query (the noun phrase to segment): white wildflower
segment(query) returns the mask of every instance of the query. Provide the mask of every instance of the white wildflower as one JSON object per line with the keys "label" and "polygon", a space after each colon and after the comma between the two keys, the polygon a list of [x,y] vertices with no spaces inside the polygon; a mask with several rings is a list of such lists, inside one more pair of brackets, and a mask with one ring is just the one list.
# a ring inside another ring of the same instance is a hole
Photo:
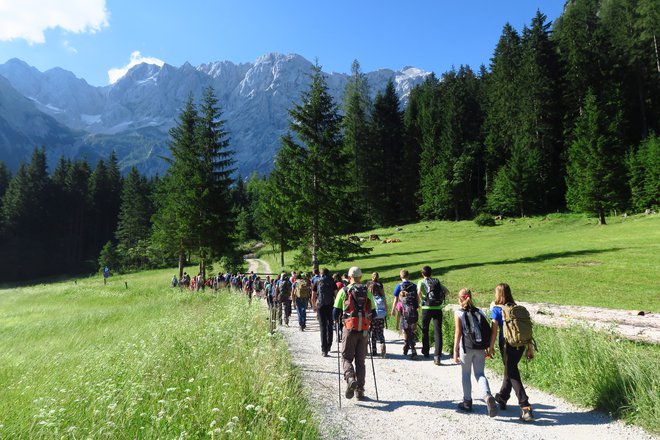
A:
{"label": "white wildflower", "polygon": [[216,407],[211,410],[213,413],[217,413],[220,412],[220,409]]}

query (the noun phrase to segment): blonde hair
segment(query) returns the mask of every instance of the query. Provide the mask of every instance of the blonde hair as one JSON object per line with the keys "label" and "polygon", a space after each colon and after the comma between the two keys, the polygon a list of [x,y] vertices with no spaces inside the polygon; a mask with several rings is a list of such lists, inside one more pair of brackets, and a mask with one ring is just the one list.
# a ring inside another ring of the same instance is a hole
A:
{"label": "blonde hair", "polygon": [[378,272],[373,272],[371,277],[372,281],[377,281],[379,280],[379,276]]}
{"label": "blonde hair", "polygon": [[400,277],[403,278],[407,279],[409,277],[409,273],[408,270],[404,269],[401,269],[400,273]]}
{"label": "blonde hair", "polygon": [[476,308],[473,302],[472,297],[472,292],[466,288],[462,288],[458,294],[458,298],[459,304],[462,310],[472,310]]}
{"label": "blonde hair", "polygon": [[502,305],[511,303],[515,305],[515,302],[512,295],[511,290],[509,285],[505,283],[501,283],[496,286],[495,291],[495,305]]}

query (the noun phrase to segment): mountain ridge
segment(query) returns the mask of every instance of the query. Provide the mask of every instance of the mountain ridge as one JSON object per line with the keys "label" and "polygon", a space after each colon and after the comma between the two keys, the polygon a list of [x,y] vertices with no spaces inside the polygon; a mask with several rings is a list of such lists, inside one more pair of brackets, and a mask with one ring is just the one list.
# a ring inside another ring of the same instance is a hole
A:
{"label": "mountain ridge", "polygon": [[[134,165],[145,174],[163,174],[167,165],[159,156],[168,156],[168,133],[189,96],[199,103],[205,88],[213,87],[218,98],[237,163],[238,173],[244,176],[256,170],[265,174],[269,171],[281,137],[288,129],[288,111],[292,104],[299,102],[301,94],[308,87],[313,64],[300,55],[271,52],[258,57],[254,63],[234,63],[230,61],[214,61],[194,66],[187,62],[178,68],[166,63],[162,66],[142,63],[133,67],[115,83],[107,86],[93,86],[70,72],[58,67],[42,72],[19,59],[14,58],[0,65],[0,76],[6,78],[13,89],[32,102],[37,110],[60,124],[51,126],[53,136],[76,136],[69,147],[61,146],[61,154],[74,158],[85,156],[90,161],[109,155],[111,150],[116,150],[123,171]],[[392,79],[403,105],[414,86],[422,82],[430,72],[407,66],[402,70],[382,69],[365,73],[373,94],[383,90],[387,81]],[[14,148],[23,161],[28,157],[25,152],[35,147],[28,142],[31,126],[11,126],[12,131],[25,134],[25,141],[14,145],[0,142],[0,160],[7,161],[5,156]],[[325,73],[330,94],[339,105],[349,74]],[[49,163],[54,164],[60,157],[49,157]],[[6,99],[0,92],[0,105]]]}

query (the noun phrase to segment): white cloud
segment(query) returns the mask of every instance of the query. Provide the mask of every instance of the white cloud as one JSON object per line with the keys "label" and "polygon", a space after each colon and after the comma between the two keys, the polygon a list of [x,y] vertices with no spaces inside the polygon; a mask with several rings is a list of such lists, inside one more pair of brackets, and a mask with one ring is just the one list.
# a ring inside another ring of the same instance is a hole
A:
{"label": "white cloud", "polygon": [[78,52],[78,50],[74,47],[71,45],[70,41],[66,40],[65,39],[62,43],[62,45],[66,51],[71,53],[73,54],[77,54]]}
{"label": "white cloud", "polygon": [[106,0],[0,0],[0,41],[7,41],[19,39],[23,39],[32,44],[45,42],[44,31],[48,29],[59,28],[69,32],[78,33],[89,32],[93,33],[100,30],[108,25],[109,14],[106,8]]}
{"label": "white cloud", "polygon": [[109,83],[113,84],[121,78],[133,67],[139,64],[145,63],[148,64],[153,64],[161,67],[165,64],[163,61],[157,58],[151,57],[143,57],[139,51],[135,51],[131,54],[129,63],[125,66],[120,68],[113,68],[108,71]]}

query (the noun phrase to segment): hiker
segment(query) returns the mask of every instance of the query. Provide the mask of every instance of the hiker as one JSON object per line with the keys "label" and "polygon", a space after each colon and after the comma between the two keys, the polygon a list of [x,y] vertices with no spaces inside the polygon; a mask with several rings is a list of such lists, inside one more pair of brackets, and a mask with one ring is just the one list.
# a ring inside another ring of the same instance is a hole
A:
{"label": "hiker", "polygon": [[287,327],[289,326],[289,320],[291,313],[291,283],[287,278],[286,273],[282,273],[277,287],[277,318],[281,326],[282,324],[282,314],[284,311],[284,322]]}
{"label": "hiker", "polygon": [[266,296],[267,304],[270,311],[274,306],[273,293],[274,292],[273,285],[272,283],[269,275],[267,275],[265,281],[264,288]]}
{"label": "hiker", "polygon": [[171,287],[173,287],[173,288],[178,286],[178,280],[175,273],[171,280]]}
{"label": "hiker", "polygon": [[395,301],[392,312],[399,302],[401,306],[402,315],[401,324],[405,335],[403,353],[405,357],[410,349],[412,359],[416,358],[417,354],[415,346],[415,332],[417,327],[419,303],[418,299],[417,290],[415,284],[409,281],[409,272],[404,268],[400,272],[401,283],[397,284],[394,290]]}
{"label": "hiker", "polygon": [[489,353],[491,328],[484,313],[474,305],[471,291],[465,287],[459,291],[458,298],[460,309],[455,312],[455,335],[453,349],[453,358],[455,363],[461,364],[463,399],[458,405],[458,409],[467,412],[472,412],[472,386],[470,374],[472,369],[475,377],[480,387],[487,405],[488,415],[494,418],[497,414],[497,404],[491,393],[488,381],[484,374],[486,357]]}
{"label": "hiker", "polygon": [[386,350],[384,333],[385,321],[387,314],[387,304],[383,286],[379,279],[379,274],[375,272],[372,274],[371,281],[367,283],[367,287],[372,295],[375,303],[376,316],[371,322],[371,327],[370,331],[371,335],[371,352],[373,355],[377,354],[377,343],[380,343],[381,355],[384,359],[386,356]]}
{"label": "hiker", "polygon": [[423,267],[421,272],[423,279],[418,282],[417,287],[418,300],[422,305],[422,353],[426,359],[430,356],[429,327],[432,320],[434,327],[434,361],[435,365],[441,365],[442,345],[442,315],[443,304],[446,296],[447,290],[437,279],[431,277],[432,269],[427,265]]}
{"label": "hiker", "polygon": [[[338,272],[333,274],[333,279],[335,282],[335,299],[337,294],[341,289],[345,287],[345,286]],[[340,314],[339,318],[334,318],[334,322],[337,327],[338,331],[338,342],[342,342],[343,330],[343,324],[342,317]]]}
{"label": "hiker", "polygon": [[533,359],[534,355],[534,347],[531,342],[525,346],[519,347],[514,347],[508,344],[504,337],[503,330],[503,306],[516,304],[513,298],[509,284],[503,283],[496,285],[494,307],[491,308],[490,318],[493,324],[493,328],[491,336],[490,349],[491,356],[494,352],[495,337],[500,329],[498,342],[500,351],[504,365],[504,377],[499,393],[496,393],[495,399],[501,410],[505,410],[513,388],[517,398],[521,411],[520,419],[524,421],[534,421],[534,416],[525,389],[522,383],[518,365],[523,355],[526,355],[529,360]]}
{"label": "hiker", "polygon": [[257,275],[255,278],[253,286],[254,292],[256,297],[259,299],[262,297],[264,287],[261,278]]}
{"label": "hiker", "polygon": [[327,357],[331,349],[333,341],[333,304],[335,299],[336,287],[335,282],[331,276],[328,268],[322,268],[322,273],[315,285],[317,287],[312,290],[312,305],[314,312],[316,312],[320,327],[321,345],[322,356]]}
{"label": "hiker", "polygon": [[360,284],[362,273],[359,267],[350,267],[348,274],[350,283],[339,291],[335,300],[333,313],[335,320],[343,313],[346,331],[342,342],[341,351],[343,362],[344,377],[347,383],[345,397],[349,399],[355,395],[360,400],[364,398],[364,389],[366,372],[365,361],[367,355],[368,333],[370,321],[375,315],[375,304],[372,296],[364,284]]}
{"label": "hiker", "polygon": [[306,328],[306,312],[311,294],[311,284],[309,279],[305,273],[301,273],[298,279],[293,283],[291,295],[291,302],[295,301],[300,331],[304,331]]}

